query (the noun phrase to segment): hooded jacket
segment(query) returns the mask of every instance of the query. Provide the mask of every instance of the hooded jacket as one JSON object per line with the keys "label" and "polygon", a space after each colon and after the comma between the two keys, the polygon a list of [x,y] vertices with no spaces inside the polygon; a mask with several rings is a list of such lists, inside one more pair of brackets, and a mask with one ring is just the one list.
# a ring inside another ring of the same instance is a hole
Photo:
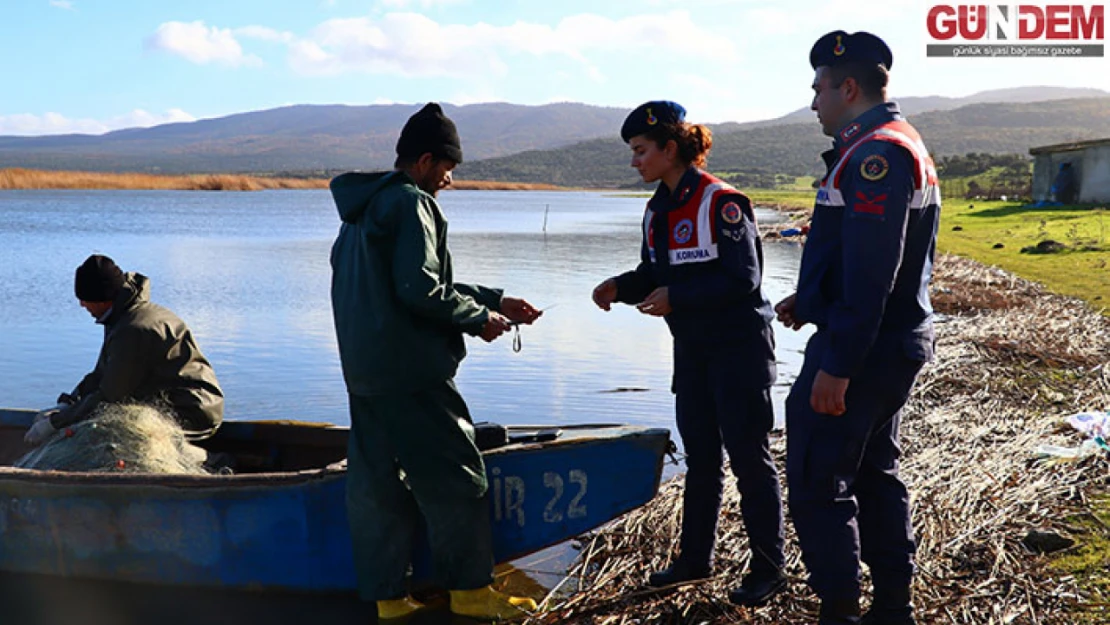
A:
{"label": "hooded jacket", "polygon": [[398,171],[382,173],[347,173],[333,179],[330,186],[342,223],[331,253],[333,313],[344,379],[350,394],[369,395],[418,391],[453,377],[466,353],[462,333],[479,334],[489,317],[489,310],[499,310],[502,291],[479,286],[455,283],[447,243],[447,221],[434,197],[420,189],[407,173]]}
{"label": "hooded jacket", "polygon": [[223,395],[211,365],[202,354],[185,323],[171,311],[150,302],[150,279],[138,273],[128,273],[107,317],[98,323],[104,324],[104,340],[95,369],[83,379],[74,392],[77,403],[50,418],[53,426],[61,428],[87,418],[101,402],[118,403],[128,401],[168,405],[190,440],[205,439],[215,433],[223,418]]}

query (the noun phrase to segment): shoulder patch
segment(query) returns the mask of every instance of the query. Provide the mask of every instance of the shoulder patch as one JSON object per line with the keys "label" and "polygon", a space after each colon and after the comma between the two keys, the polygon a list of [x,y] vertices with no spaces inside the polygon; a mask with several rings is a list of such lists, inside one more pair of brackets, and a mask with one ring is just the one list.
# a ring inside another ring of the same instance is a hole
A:
{"label": "shoulder patch", "polygon": [[890,167],[888,160],[882,154],[871,154],[863,159],[860,168],[860,175],[866,180],[874,182],[880,180],[886,176],[889,171]]}
{"label": "shoulder patch", "polygon": [[729,224],[735,224],[740,222],[743,216],[739,205],[735,202],[727,202],[722,208],[722,219]]}

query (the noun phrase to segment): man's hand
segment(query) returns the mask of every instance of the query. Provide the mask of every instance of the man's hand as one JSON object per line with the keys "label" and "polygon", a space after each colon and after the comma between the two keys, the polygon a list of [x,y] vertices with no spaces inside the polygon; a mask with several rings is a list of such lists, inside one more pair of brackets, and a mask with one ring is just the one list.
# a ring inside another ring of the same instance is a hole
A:
{"label": "man's hand", "polygon": [[542,315],[542,311],[539,310],[525,300],[506,296],[502,298],[500,304],[501,314],[514,323],[530,325]]}
{"label": "man's hand", "polygon": [[778,320],[787,327],[793,330],[797,330],[806,324],[797,320],[794,316],[796,294],[792,294],[781,301],[774,307]]}
{"label": "man's hand", "polygon": [[37,419],[29,429],[25,435],[25,443],[36,446],[40,445],[52,436],[57,431],[48,417],[41,419]]}
{"label": "man's hand", "polygon": [[608,278],[593,289],[592,298],[595,304],[604,311],[609,311],[613,302],[615,302],[617,295],[617,283],[615,279]]}
{"label": "man's hand", "polygon": [[669,302],[669,294],[668,287],[658,287],[647,296],[641,303],[636,306],[639,311],[645,314],[659,317],[663,317],[673,311]]}
{"label": "man's hand", "polygon": [[840,416],[846,411],[845,396],[850,382],[850,378],[835,377],[820,369],[815,377],[811,392],[810,402],[813,410],[820,414],[826,414],[834,416]]}
{"label": "man's hand", "polygon": [[491,342],[503,334],[511,329],[512,325],[508,318],[501,314],[490,310],[488,319],[483,327],[479,336],[486,342]]}
{"label": "man's hand", "polygon": [[37,422],[44,419],[48,419],[62,410],[68,407],[68,404],[59,403],[59,404],[53,407],[41,410],[35,414],[33,422]]}

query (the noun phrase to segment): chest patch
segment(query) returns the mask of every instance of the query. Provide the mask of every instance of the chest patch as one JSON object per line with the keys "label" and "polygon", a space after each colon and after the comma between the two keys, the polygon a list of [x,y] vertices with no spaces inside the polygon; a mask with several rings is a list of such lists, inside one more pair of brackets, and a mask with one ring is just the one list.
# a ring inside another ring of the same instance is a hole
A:
{"label": "chest patch", "polygon": [[681,245],[690,241],[693,234],[693,222],[689,219],[682,219],[674,228],[673,234],[675,242]]}

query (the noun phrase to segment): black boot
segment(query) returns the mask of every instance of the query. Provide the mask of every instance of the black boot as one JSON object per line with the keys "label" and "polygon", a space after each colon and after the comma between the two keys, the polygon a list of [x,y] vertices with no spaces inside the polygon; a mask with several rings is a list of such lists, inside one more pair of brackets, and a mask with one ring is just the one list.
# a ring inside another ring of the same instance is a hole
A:
{"label": "black boot", "polygon": [[860,625],[860,608],[858,599],[839,599],[837,600],[822,600],[821,605],[818,625]]}
{"label": "black boot", "polygon": [[760,575],[750,572],[743,580],[740,587],[729,592],[728,597],[732,603],[749,607],[758,607],[766,604],[777,594],[785,589],[787,585],[787,578],[780,573],[776,572],[770,575]]}
{"label": "black boot", "polygon": [[707,565],[696,566],[688,564],[679,557],[668,567],[660,571],[649,574],[648,585],[652,587],[663,587],[688,581],[709,578],[712,574],[711,566]]}
{"label": "black boot", "polygon": [[911,600],[911,593],[909,587],[900,587],[896,589],[879,587],[875,589],[872,605],[861,620],[861,625],[916,625]]}
{"label": "black boot", "polygon": [[902,616],[888,617],[876,612],[873,607],[861,618],[860,625],[916,625],[916,621],[912,615]]}

